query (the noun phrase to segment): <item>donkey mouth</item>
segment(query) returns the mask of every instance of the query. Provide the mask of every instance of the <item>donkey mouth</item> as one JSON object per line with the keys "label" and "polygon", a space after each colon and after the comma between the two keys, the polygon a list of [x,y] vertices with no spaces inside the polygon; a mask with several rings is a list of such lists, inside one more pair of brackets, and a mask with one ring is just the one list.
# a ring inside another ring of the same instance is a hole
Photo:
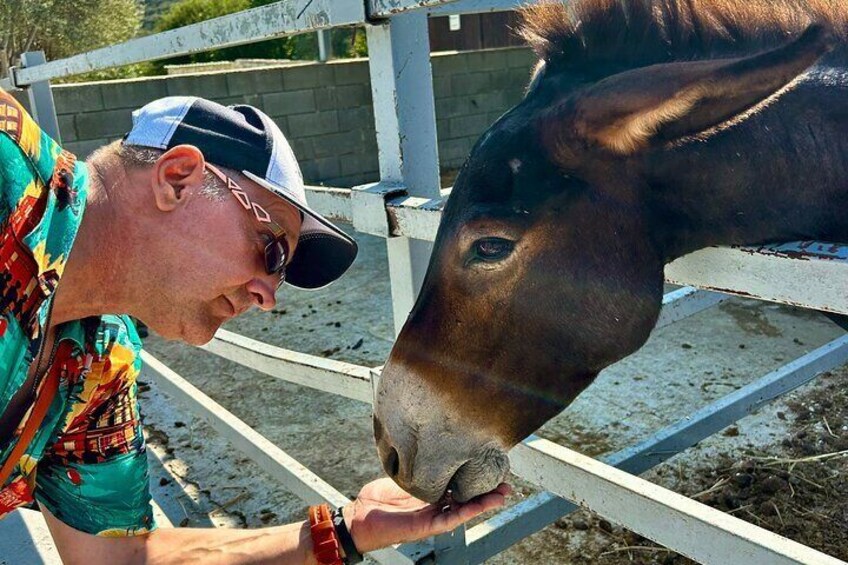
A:
{"label": "donkey mouth", "polygon": [[506,477],[509,471],[509,461],[506,453],[499,449],[493,448],[488,448],[479,456],[464,463],[456,472],[448,483],[443,499],[451,499],[460,503],[464,503],[478,496],[494,490]]}

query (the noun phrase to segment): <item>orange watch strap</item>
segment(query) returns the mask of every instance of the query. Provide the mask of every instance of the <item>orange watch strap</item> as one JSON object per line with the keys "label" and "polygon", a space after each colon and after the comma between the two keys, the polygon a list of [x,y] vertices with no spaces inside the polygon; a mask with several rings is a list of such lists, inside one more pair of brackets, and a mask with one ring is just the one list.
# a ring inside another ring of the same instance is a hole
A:
{"label": "orange watch strap", "polygon": [[327,503],[309,507],[310,532],[313,543],[313,552],[318,562],[323,565],[343,565],[340,550],[340,544],[333,524],[331,511]]}

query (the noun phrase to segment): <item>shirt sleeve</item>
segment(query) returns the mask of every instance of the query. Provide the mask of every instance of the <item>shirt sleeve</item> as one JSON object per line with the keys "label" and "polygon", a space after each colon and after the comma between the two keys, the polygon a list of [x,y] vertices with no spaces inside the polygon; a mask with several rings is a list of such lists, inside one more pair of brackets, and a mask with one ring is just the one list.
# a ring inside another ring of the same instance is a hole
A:
{"label": "shirt sleeve", "polygon": [[105,354],[95,361],[73,397],[60,434],[39,465],[36,480],[35,499],[61,521],[77,530],[101,536],[118,537],[140,535],[155,529],[151,503],[147,457],[138,403],[136,378],[140,369],[140,342],[130,319],[112,316],[103,318],[99,332],[101,342],[105,343]]}

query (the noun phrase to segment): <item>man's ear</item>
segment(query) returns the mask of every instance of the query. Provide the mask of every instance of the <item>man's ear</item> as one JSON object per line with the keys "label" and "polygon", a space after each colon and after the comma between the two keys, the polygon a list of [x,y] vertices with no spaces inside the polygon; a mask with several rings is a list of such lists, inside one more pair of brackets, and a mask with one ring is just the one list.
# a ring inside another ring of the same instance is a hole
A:
{"label": "man's ear", "polygon": [[163,153],[153,166],[153,190],[157,207],[162,211],[172,211],[185,202],[187,198],[201,186],[204,178],[205,162],[203,154],[197,147],[190,145],[178,145]]}
{"label": "man's ear", "polygon": [[570,104],[573,131],[577,137],[622,155],[632,154],[646,148],[654,141],[670,141],[703,132],[734,119],[744,118],[746,111],[777,94],[814,63],[830,49],[829,34],[820,25],[812,25],[795,41],[776,49],[745,58],[661,64],[625,72],[608,78],[589,88]]}

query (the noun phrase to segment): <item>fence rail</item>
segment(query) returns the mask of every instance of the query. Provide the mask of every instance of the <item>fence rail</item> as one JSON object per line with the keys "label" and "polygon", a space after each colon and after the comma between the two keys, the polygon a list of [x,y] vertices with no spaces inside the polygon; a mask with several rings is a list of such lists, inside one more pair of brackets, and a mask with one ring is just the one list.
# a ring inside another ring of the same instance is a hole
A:
{"label": "fence rail", "polygon": [[372,399],[372,387],[370,373],[368,368],[280,348],[224,330],[219,330],[211,342],[202,348],[221,357],[276,378],[348,398],[370,403]]}
{"label": "fence rail", "polygon": [[358,2],[340,2],[336,0],[284,0],[279,2],[190,25],[177,29],[135,39],[34,67],[17,69],[13,72],[12,81],[15,87],[21,87],[42,81],[47,81],[72,75],[200,52],[216,48],[235,46],[305,32],[347,25],[361,24],[367,21],[364,6]]}
{"label": "fence rail", "polygon": [[521,457],[512,456],[513,471],[524,478],[622,525],[631,530],[702,563],[719,564],[737,563],[779,565],[789,564],[834,565],[844,562],[663,488],[546,440],[534,438],[512,450]]}

